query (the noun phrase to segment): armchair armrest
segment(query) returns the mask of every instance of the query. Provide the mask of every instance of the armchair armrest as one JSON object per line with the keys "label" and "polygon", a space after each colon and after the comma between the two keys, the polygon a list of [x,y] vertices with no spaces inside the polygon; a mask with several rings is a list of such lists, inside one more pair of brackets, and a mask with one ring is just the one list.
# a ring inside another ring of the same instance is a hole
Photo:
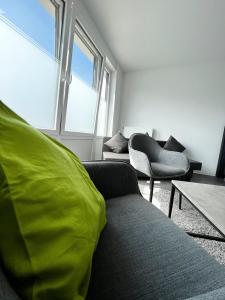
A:
{"label": "armchair armrest", "polygon": [[122,162],[98,161],[90,161],[86,162],[83,162],[84,166],[89,174],[90,177],[99,191],[101,192],[105,199],[113,198],[130,194],[140,194],[136,173],[132,166],[126,163]]}
{"label": "armchair armrest", "polygon": [[133,167],[137,170],[149,176],[151,175],[151,168],[148,156],[143,152],[136,150],[130,147],[129,148],[130,162]]}
{"label": "armchair armrest", "polygon": [[185,154],[179,152],[164,150],[166,149],[161,149],[160,153],[159,154],[159,158],[160,162],[164,163],[168,165],[173,165],[181,168],[186,171],[186,174],[189,171],[190,167],[190,163],[188,159]]}

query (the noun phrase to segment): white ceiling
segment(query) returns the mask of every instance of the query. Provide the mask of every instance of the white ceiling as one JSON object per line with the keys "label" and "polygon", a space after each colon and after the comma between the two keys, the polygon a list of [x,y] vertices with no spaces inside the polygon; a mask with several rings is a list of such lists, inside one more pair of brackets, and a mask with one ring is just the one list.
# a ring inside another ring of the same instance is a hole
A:
{"label": "white ceiling", "polygon": [[120,64],[125,71],[133,71],[143,69],[159,67],[191,64],[199,62],[225,59],[225,0],[83,0],[87,8],[103,37]]}

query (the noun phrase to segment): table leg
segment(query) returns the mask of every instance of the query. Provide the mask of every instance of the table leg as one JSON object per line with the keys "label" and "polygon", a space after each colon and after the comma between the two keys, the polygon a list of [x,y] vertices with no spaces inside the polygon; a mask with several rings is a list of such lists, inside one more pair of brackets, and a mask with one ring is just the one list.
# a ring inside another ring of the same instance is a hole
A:
{"label": "table leg", "polygon": [[183,193],[179,192],[179,208],[181,211],[182,199],[182,194]]}
{"label": "table leg", "polygon": [[168,217],[171,218],[172,211],[174,199],[175,189],[175,187],[172,183],[171,192],[169,206],[169,208]]}

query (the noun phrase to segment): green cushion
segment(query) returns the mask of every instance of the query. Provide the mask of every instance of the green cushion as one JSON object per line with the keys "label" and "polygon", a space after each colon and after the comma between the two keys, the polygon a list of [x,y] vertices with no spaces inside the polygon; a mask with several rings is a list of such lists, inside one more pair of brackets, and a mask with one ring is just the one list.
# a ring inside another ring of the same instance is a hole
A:
{"label": "green cushion", "polygon": [[0,101],[0,256],[9,278],[22,299],[45,300],[57,299],[72,300],[84,299],[87,292],[91,269],[92,257],[101,231],[105,224],[105,203],[102,195],[98,192],[78,158],[64,146],[35,129],[14,113]]}

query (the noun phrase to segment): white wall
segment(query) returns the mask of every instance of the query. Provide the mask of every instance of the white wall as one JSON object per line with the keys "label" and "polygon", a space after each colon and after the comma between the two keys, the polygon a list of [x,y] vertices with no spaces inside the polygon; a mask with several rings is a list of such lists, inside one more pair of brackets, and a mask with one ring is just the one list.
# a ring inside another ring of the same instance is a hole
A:
{"label": "white wall", "polygon": [[181,142],[187,149],[187,155],[191,158],[201,161],[203,163],[202,172],[204,174],[215,175],[222,136],[223,129],[225,125],[225,61],[195,65],[170,68],[165,68],[136,72],[125,73],[123,90],[121,120],[121,128],[124,126],[141,126],[155,129],[155,139],[167,139],[171,134]]}

